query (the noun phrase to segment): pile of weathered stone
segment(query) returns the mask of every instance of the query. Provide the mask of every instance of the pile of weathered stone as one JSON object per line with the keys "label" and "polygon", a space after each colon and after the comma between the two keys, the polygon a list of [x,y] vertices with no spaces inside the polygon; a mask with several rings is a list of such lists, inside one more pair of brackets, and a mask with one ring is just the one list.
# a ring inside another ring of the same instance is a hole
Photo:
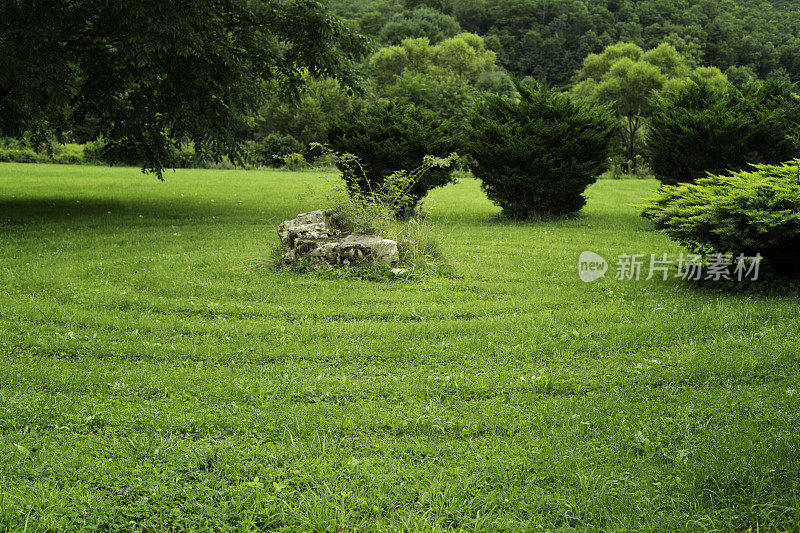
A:
{"label": "pile of weathered stone", "polygon": [[294,220],[286,220],[279,225],[278,233],[284,253],[281,263],[285,267],[290,266],[300,259],[305,258],[314,268],[330,268],[353,265],[365,262],[371,262],[389,265],[398,261],[399,257],[397,242],[377,235],[344,232],[335,226],[328,212],[321,210],[300,214]]}

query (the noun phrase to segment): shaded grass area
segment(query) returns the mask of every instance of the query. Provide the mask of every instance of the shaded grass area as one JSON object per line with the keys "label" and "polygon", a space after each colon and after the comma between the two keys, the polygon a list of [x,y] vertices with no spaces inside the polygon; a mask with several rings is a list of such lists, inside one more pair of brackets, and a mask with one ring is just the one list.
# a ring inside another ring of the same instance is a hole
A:
{"label": "shaded grass area", "polygon": [[382,282],[318,277],[254,267],[274,249],[278,222],[315,208],[338,180],[311,172],[185,170],[168,175],[166,184],[128,168],[0,164],[0,530],[162,530],[166,529],[405,530],[792,530],[800,521],[799,393],[797,295],[730,294],[692,287],[675,280],[617,281],[611,276],[586,285],[577,276],[577,255],[588,249],[613,261],[619,253],[677,254],[677,246],[651,230],[631,206],[655,190],[654,181],[600,181],[590,189],[590,200],[581,218],[554,222],[518,223],[502,220],[471,179],[434,192],[427,203],[454,276]]}

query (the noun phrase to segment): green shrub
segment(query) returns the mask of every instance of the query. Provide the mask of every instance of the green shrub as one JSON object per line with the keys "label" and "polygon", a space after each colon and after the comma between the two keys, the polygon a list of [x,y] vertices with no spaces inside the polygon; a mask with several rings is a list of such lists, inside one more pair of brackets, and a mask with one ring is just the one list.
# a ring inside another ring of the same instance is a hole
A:
{"label": "green shrub", "polygon": [[584,192],[608,166],[610,146],[617,132],[618,122],[608,108],[582,104],[563,94],[542,84],[524,85],[517,83],[519,99],[489,94],[474,110],[468,124],[468,150],[473,174],[482,181],[482,185],[489,198],[500,206],[506,215],[516,218],[563,215],[578,212],[585,203]]}
{"label": "green shrub", "polygon": [[24,142],[13,138],[0,138],[0,162],[31,163],[41,163],[48,162],[50,159],[47,154],[38,152]]}
{"label": "green shrub", "polygon": [[104,144],[100,141],[90,141],[84,145],[83,156],[83,161],[87,164],[100,165],[106,163],[103,157]]}
{"label": "green shrub", "polygon": [[84,146],[76,143],[67,143],[62,145],[58,144],[52,145],[53,152],[51,156],[53,162],[60,164],[80,164],[84,163],[84,155],[83,157]]}
{"label": "green shrub", "polygon": [[[346,161],[340,161],[336,164],[342,172],[348,191],[352,194],[371,194],[380,190],[387,178],[398,170],[417,168],[426,155],[442,157],[457,151],[459,140],[455,126],[449,121],[440,119],[435,113],[404,102],[393,101],[376,103],[350,111],[334,120],[328,130],[329,144],[333,151],[343,154],[352,154],[358,158],[359,165],[355,166]],[[407,193],[411,200],[398,212],[398,216],[405,216],[413,210],[431,189],[445,185],[452,181],[449,168],[432,168],[413,183]]]}
{"label": "green shrub", "polygon": [[310,167],[317,169],[332,169],[336,167],[337,159],[331,154],[325,154],[321,155],[317,154],[313,152],[306,157],[307,161]]}
{"label": "green shrub", "polygon": [[172,167],[176,168],[202,168],[203,164],[202,162],[195,152],[193,146],[182,145],[172,151],[173,157]]}
{"label": "green shrub", "polygon": [[36,153],[33,149],[29,148],[11,149],[13,148],[4,148],[0,147],[0,162],[32,163],[37,163],[46,162],[47,158],[45,155]]}
{"label": "green shrub", "polygon": [[[398,212],[412,212],[408,206],[418,201],[407,192],[427,173],[434,169],[451,167],[459,157],[454,153],[444,159],[429,155],[424,156],[421,164],[412,170],[398,170],[387,176],[378,189],[367,193],[338,189],[329,199],[329,212],[334,225],[347,232],[381,235],[397,241],[400,255],[400,266],[412,274],[433,270],[445,273],[446,265],[440,252],[435,234],[425,211],[420,208],[400,222]],[[333,152],[326,146],[312,142],[312,148],[317,149],[337,163],[358,172],[364,172],[355,155]]]}
{"label": "green shrub", "polygon": [[306,169],[310,166],[303,154],[299,153],[291,153],[283,156],[283,162],[287,170],[292,171],[298,171]]}
{"label": "green shrub", "polygon": [[[377,207],[390,213],[395,218],[402,218],[402,215],[412,213],[419,204],[419,198],[413,191],[419,182],[423,181],[427,174],[438,169],[448,169],[458,160],[458,155],[454,152],[447,157],[441,158],[430,155],[424,156],[421,165],[411,170],[401,169],[393,172],[384,178],[382,182],[367,191],[356,189],[347,190],[353,202],[362,204],[370,208]],[[330,151],[326,146],[313,143],[312,146],[321,146],[326,153],[332,156],[339,167],[346,169],[347,173],[355,176],[359,176],[362,181],[369,181],[364,168],[357,156],[348,153],[344,154]]]}
{"label": "green shrub", "polygon": [[35,163],[83,164],[83,149],[82,145],[71,143],[62,145],[55,142],[38,145],[38,150],[21,140],[8,138],[2,138],[0,142],[0,162]]}
{"label": "green shrub", "polygon": [[717,253],[754,257],[759,253],[764,259],[764,265],[779,276],[800,276],[800,159],[791,163],[779,165],[756,165],[754,170],[736,172],[729,175],[710,175],[693,183],[663,187],[645,207],[642,215],[653,221],[657,229],[674,239],[695,253],[706,255]]}
{"label": "green shrub", "polygon": [[651,101],[653,112],[648,137],[650,164],[657,178],[669,185],[694,181],[705,176],[707,172],[717,174],[745,169],[752,163],[776,164],[796,157],[800,149],[797,136],[800,131],[800,97],[793,92],[795,86],[779,80],[748,84],[740,90],[733,86],[717,90],[701,80],[686,83],[675,91],[653,96]]}
{"label": "green shrub", "polygon": [[[124,164],[134,166],[138,164],[136,160],[120,157],[120,154],[111,154],[103,140],[90,142],[84,145],[73,143],[60,144],[54,141],[47,145],[43,145],[39,151],[35,150],[24,142],[12,139],[0,139],[0,161],[28,163],[85,164]],[[193,168],[207,166],[207,162],[202,161],[191,146],[183,145],[171,150],[171,159],[165,163],[165,167],[182,168]]]}
{"label": "green shrub", "polygon": [[[81,163],[99,165],[104,164],[134,166],[138,166],[141,162],[127,152],[110,149],[101,139],[84,144],[81,156]],[[204,160],[196,154],[192,145],[183,144],[177,147],[172,147],[169,152],[169,159],[163,162],[165,168],[205,168],[213,163]]]}
{"label": "green shrub", "polygon": [[400,263],[395,266],[409,270],[413,274],[434,271],[445,273],[446,263],[439,248],[436,233],[430,223],[427,214],[421,210],[401,221],[397,220],[394,207],[389,203],[382,201],[370,201],[361,196],[354,196],[344,190],[341,190],[329,198],[331,216],[335,225],[345,231],[380,235],[395,240],[398,244]]}
{"label": "green shrub", "polygon": [[270,133],[258,141],[252,142],[247,145],[253,162],[260,165],[276,167],[284,166],[286,163],[285,157],[292,154],[304,152],[304,146],[292,136],[278,133]]}

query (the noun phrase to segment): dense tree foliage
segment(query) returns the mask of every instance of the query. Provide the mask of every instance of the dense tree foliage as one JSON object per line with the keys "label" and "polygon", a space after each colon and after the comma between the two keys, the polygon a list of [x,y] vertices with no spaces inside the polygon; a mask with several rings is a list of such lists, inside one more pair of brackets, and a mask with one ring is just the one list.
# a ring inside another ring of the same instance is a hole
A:
{"label": "dense tree foliage", "polygon": [[252,136],[254,140],[259,141],[272,133],[289,136],[306,145],[313,142],[327,142],[326,129],[330,118],[349,110],[361,101],[361,96],[347,93],[339,82],[330,78],[319,80],[308,80],[306,88],[298,100],[287,100],[278,93],[269,94],[266,101],[257,113]]}
{"label": "dense tree foliage", "polygon": [[652,220],[658,229],[698,254],[731,254],[727,261],[735,263],[735,257],[740,254],[749,257],[762,256],[772,273],[790,277],[800,276],[800,159],[779,165],[757,165],[754,169],[722,175],[711,175],[701,178],[697,182],[661,188],[644,210],[642,215]]}
{"label": "dense tree foliage", "polygon": [[[637,150],[640,140],[640,133],[650,112],[650,99],[653,91],[676,90],[692,72],[687,61],[672,45],[664,43],[646,52],[633,43],[619,43],[605,48],[600,54],[591,54],[584,60],[583,65],[576,75],[578,82],[572,90],[578,97],[599,103],[611,105],[622,120],[622,147],[631,171],[636,174],[640,155]],[[699,67],[694,74],[718,86],[726,85],[727,81],[723,73],[715,67]]]}
{"label": "dense tree foliage", "polygon": [[[441,119],[436,113],[402,101],[372,103],[358,107],[337,117],[327,132],[330,148],[340,154],[352,154],[358,158],[357,166],[346,160],[340,160],[338,164],[350,192],[367,195],[379,190],[386,178],[396,171],[409,171],[420,166],[425,156],[446,157],[459,149],[460,139],[453,123]],[[429,190],[451,182],[450,170],[444,168],[434,168],[425,173],[407,192],[413,200],[405,205],[406,210],[413,209]]]}
{"label": "dense tree foliage", "polygon": [[541,84],[526,86],[518,85],[519,99],[490,94],[473,110],[467,130],[469,141],[467,145],[473,173],[481,180],[488,197],[500,206],[505,214],[517,218],[570,214],[579,211],[585,203],[584,191],[607,166],[607,158],[611,142],[617,130],[617,121],[608,108],[582,103],[565,94]]}
{"label": "dense tree foliage", "polygon": [[370,72],[374,81],[375,94],[380,97],[405,100],[438,113],[442,118],[463,120],[480,91],[510,94],[514,92],[513,86],[507,74],[496,66],[496,54],[486,48],[483,38],[472,33],[461,33],[431,46],[428,38],[405,39],[397,46],[390,46],[378,49],[369,61]]}
{"label": "dense tree foliage", "polygon": [[468,33],[462,33],[432,46],[426,38],[403,40],[400,46],[392,46],[380,49],[370,58],[369,65],[378,84],[386,85],[392,83],[396,77],[406,71],[417,74],[428,74],[440,77],[454,75],[474,84],[482,76],[495,69],[496,53],[487,50],[481,37]]}
{"label": "dense tree foliage", "polygon": [[242,158],[238,133],[246,128],[259,105],[271,90],[290,96],[297,94],[306,76],[337,78],[349,87],[358,83],[354,62],[365,50],[365,43],[327,12],[323,5],[311,0],[184,0],[170,1],[79,0],[44,2],[29,0],[10,0],[0,3],[0,135],[63,138],[66,131],[89,116],[94,119],[92,138],[104,138],[108,152],[126,160],[135,159],[156,174],[171,164],[175,146],[191,141],[196,153],[216,159],[226,156],[236,161]]}
{"label": "dense tree foliage", "polygon": [[427,8],[419,8],[414,10],[397,13],[381,28],[379,36],[380,41],[390,44],[399,44],[403,40],[409,38],[418,38],[423,37],[434,43],[453,36],[459,33],[460,27],[453,17],[441,13],[433,9]]}
{"label": "dense tree foliage", "polygon": [[302,153],[306,150],[305,146],[294,137],[288,134],[270,133],[252,144],[250,148],[250,154],[255,163],[270,166],[282,166],[286,163],[284,158],[296,153]]}
{"label": "dense tree foliage", "polygon": [[[253,162],[280,161],[266,153],[273,148],[279,156],[312,142],[326,142],[331,117],[380,100],[402,101],[430,111],[462,128],[474,104],[487,93],[516,96],[509,72],[521,79],[543,79],[590,102],[611,105],[625,126],[613,153],[616,168],[648,153],[644,142],[652,93],[675,94],[690,77],[720,89],[730,83],[741,89],[755,79],[800,80],[800,14],[794,2],[782,0],[360,0],[229,0],[189,2],[66,0],[44,4],[30,0],[0,2],[0,135],[29,140],[24,150],[43,151],[43,140],[95,141],[103,161],[140,162],[157,173],[190,151],[194,160],[218,161],[225,155],[235,163],[248,154]],[[366,42],[353,32],[363,32],[375,42],[368,55]],[[351,93],[364,75],[365,95]]]}
{"label": "dense tree foliage", "polygon": [[559,85],[567,84],[586,56],[620,41],[631,42],[645,49],[653,49],[663,42],[671,43],[692,64],[715,66],[724,71],[730,68],[745,68],[760,78],[785,76],[794,81],[800,81],[800,12],[795,1],[785,0],[452,0],[401,2],[389,0],[335,0],[331,3],[337,11],[352,20],[366,33],[378,37],[382,27],[396,14],[413,7],[431,7],[452,16],[464,30],[482,35],[497,54],[500,65],[518,76],[532,76]]}
{"label": "dense tree foliage", "polygon": [[716,88],[701,79],[697,79],[672,92],[665,92],[652,98],[653,114],[647,139],[652,168],[657,177],[666,184],[694,181],[710,172],[716,174],[744,169],[755,163],[777,163],[794,158],[800,153],[800,96],[793,92],[795,88],[783,80],[770,80],[748,84],[740,90],[732,86]]}

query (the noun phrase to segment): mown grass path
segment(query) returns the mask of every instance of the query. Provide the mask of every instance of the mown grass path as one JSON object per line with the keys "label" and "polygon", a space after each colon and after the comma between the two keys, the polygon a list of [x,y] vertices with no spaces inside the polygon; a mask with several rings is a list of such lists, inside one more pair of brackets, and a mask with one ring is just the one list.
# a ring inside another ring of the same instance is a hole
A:
{"label": "mown grass path", "polygon": [[799,298],[795,295],[732,294],[699,289],[676,280],[618,281],[611,276],[588,285],[578,280],[577,257],[590,249],[613,261],[620,253],[677,254],[678,247],[649,228],[632,206],[656,189],[651,181],[601,181],[590,189],[590,200],[580,219],[520,224],[501,220],[472,179],[435,192],[427,201],[454,277],[382,282],[301,275],[252,265],[272,255],[279,221],[318,207],[337,179],[310,172],[186,170],[167,175],[165,184],[130,168],[0,164],[0,530],[251,530],[275,528],[290,530],[698,530],[790,529],[800,523],[800,397]]}

